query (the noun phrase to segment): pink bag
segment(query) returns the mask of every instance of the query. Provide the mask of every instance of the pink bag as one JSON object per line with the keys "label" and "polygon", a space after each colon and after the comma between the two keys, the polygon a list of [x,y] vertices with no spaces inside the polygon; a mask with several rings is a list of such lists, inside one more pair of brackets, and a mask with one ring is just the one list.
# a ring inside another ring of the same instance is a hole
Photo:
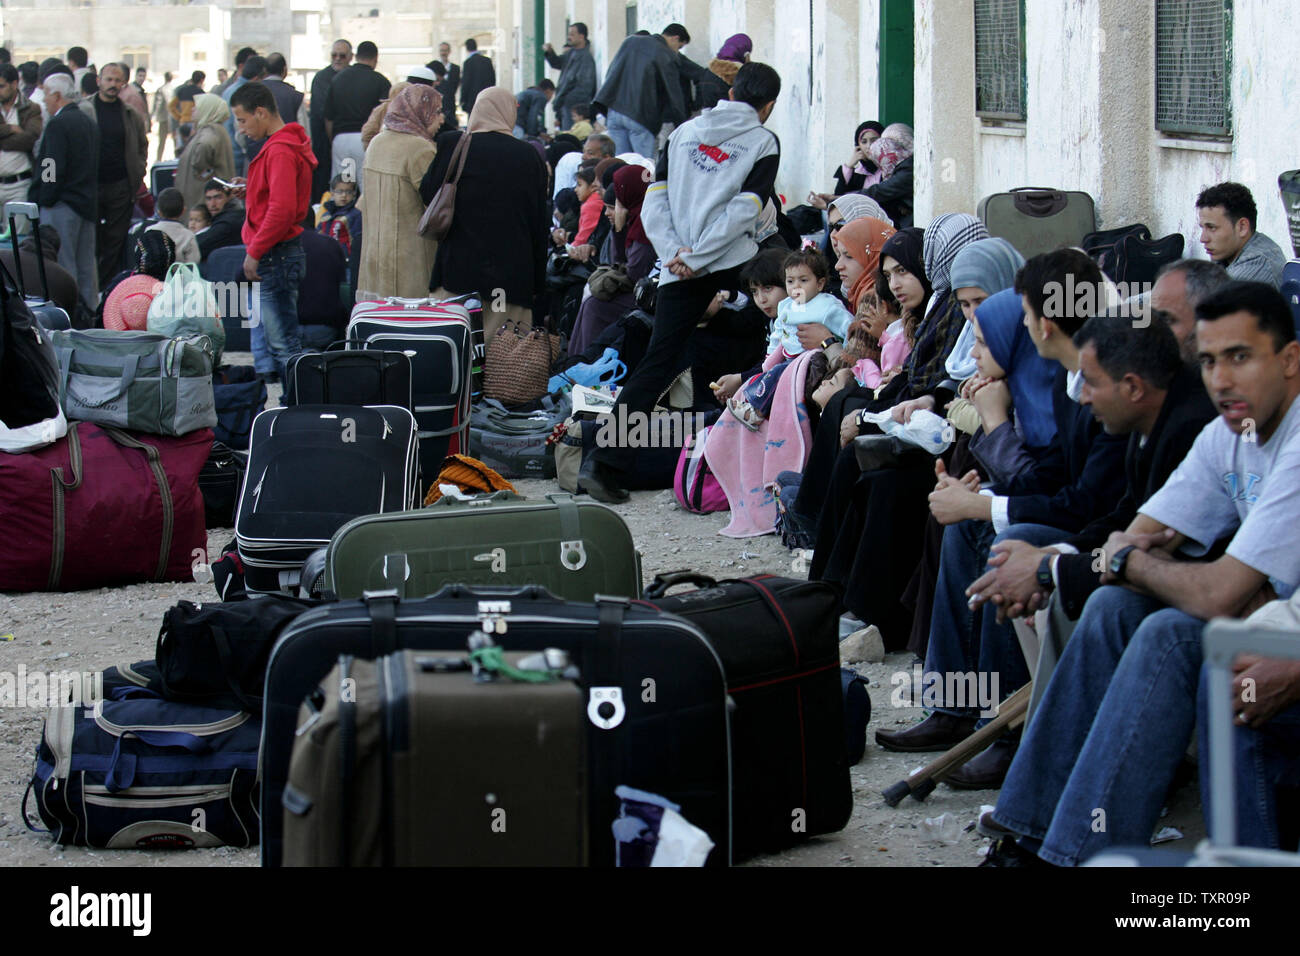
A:
{"label": "pink bag", "polygon": [[706,441],[713,426],[708,426],[690,437],[681,452],[674,477],[674,494],[679,505],[684,509],[693,513],[706,513],[729,510],[729,505],[726,496],[706,461],[704,455]]}
{"label": "pink bag", "polygon": [[16,455],[0,455],[0,526],[6,531],[6,546],[0,550],[0,591],[70,590],[151,581],[194,580],[194,564],[207,564],[203,500],[197,478],[212,448],[212,431],[204,428],[179,437],[147,435],[81,422],[72,424],[66,437],[43,449]]}

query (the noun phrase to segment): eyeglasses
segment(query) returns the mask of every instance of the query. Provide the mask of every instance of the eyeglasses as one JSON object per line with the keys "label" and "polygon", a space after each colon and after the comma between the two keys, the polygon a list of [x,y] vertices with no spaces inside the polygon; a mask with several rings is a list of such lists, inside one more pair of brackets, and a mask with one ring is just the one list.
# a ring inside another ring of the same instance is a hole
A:
{"label": "eyeglasses", "polygon": [[331,59],[346,59],[350,58],[351,54],[347,53],[335,53],[331,54]]}
{"label": "eyeglasses", "polygon": [[846,224],[844,220],[841,220],[829,225],[829,230],[832,232],[837,232]]}

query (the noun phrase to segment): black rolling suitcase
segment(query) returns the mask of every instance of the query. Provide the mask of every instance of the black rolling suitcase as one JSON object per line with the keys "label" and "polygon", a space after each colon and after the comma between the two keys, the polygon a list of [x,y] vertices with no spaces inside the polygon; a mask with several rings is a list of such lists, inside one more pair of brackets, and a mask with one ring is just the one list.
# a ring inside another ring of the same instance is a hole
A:
{"label": "black rolling suitcase", "polygon": [[33,234],[39,237],[40,222],[39,209],[36,203],[14,201],[6,203],[4,209],[6,219],[9,225],[15,272],[16,287],[39,324],[47,330],[52,331],[71,329],[71,322],[67,311],[50,300],[45,258],[38,250],[35,257],[42,287],[40,295],[28,295],[23,269],[16,220],[17,215],[26,216],[30,221]]}
{"label": "black rolling suitcase", "polygon": [[285,866],[584,866],[587,861],[585,705],[565,654],[502,654],[497,647],[482,647],[472,666],[466,653],[400,651],[373,662],[344,655],[301,709],[284,800]]}
{"label": "black rolling suitcase", "polygon": [[[343,654],[374,660],[401,649],[463,656],[470,634],[483,630],[506,652],[534,652],[554,647],[566,652],[578,670],[586,734],[589,861],[595,867],[615,864],[613,825],[621,807],[614,788],[623,784],[660,795],[681,806],[681,815],[708,834],[714,845],[705,865],[726,865],[730,862],[731,794],[727,691],[720,660],[699,629],[683,620],[624,600],[606,599],[593,603],[561,602],[539,588],[479,590],[451,586],[432,598],[400,602],[392,592],[371,593],[366,600],[326,605],[299,616],[285,631],[271,654],[267,674],[262,745],[262,864],[282,866],[284,819],[294,811],[282,803],[301,706]],[[449,781],[457,771],[448,766]]]}
{"label": "black rolling suitcase", "polygon": [[300,354],[289,360],[284,404],[288,406],[303,404],[378,405],[393,405],[413,410],[411,360],[403,351],[347,350]]}
{"label": "black rolling suitcase", "polygon": [[247,470],[235,520],[236,541],[249,593],[295,593],[303,561],[315,550],[326,546],[336,530],[355,516],[410,509],[415,505],[417,489],[417,439],[414,419],[409,410],[393,406],[301,405],[264,411],[254,419]]}
{"label": "black rolling suitcase", "polygon": [[[838,647],[839,600],[831,585],[765,575],[721,582],[688,571],[656,576],[645,596],[658,609],[685,618],[700,628],[721,658],[735,710],[732,716],[733,805],[733,854],[736,859],[797,844],[810,836],[839,831],[849,822],[853,801],[846,745],[844,694]],[[666,596],[667,588],[684,583],[698,584],[695,590]]]}

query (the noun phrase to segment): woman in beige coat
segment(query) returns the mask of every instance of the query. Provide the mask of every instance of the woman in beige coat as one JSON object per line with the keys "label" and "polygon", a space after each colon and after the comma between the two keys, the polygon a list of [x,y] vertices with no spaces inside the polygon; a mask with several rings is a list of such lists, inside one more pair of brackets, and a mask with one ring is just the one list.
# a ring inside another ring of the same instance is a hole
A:
{"label": "woman in beige coat", "polygon": [[215,177],[231,181],[235,175],[232,145],[224,124],[230,113],[229,106],[218,96],[211,94],[199,94],[194,99],[193,121],[196,131],[179,157],[174,184],[184,195],[186,211],[203,202],[206,182]]}
{"label": "woman in beige coat", "polygon": [[420,194],[420,184],[436,152],[432,137],[442,123],[441,95],[432,87],[417,84],[408,86],[391,99],[382,128],[366,148],[364,168],[365,191],[359,203],[364,224],[356,301],[396,296],[415,298],[428,296],[428,280],[435,259],[436,243],[419,236],[417,228],[425,207]]}

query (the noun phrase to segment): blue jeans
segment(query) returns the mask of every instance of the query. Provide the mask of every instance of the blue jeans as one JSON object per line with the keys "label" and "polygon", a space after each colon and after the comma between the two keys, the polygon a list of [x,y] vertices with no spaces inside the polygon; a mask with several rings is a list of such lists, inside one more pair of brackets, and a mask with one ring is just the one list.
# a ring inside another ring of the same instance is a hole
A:
{"label": "blue jeans", "polygon": [[[1272,849],[1295,849],[1281,846],[1278,819],[1278,786],[1300,787],[1300,705],[1293,705],[1277,714],[1259,729],[1237,726],[1233,728],[1237,845]],[[1208,667],[1202,670],[1197,707],[1197,730],[1201,797],[1204,816],[1214,838],[1209,745],[1208,680],[1210,671]]]}
{"label": "blue jeans", "polygon": [[1054,865],[1074,866],[1112,845],[1147,846],[1174,773],[1187,748],[1196,719],[1196,693],[1201,665],[1204,621],[1120,586],[1103,586],[1088,601],[1004,782],[993,819],[1019,835],[1042,841],[1037,855]]}
{"label": "blue jeans", "polygon": [[260,322],[268,349],[282,380],[286,380],[286,366],[289,359],[302,351],[298,320],[298,294],[305,268],[305,256],[300,239],[294,238],[274,246],[258,261]]}
{"label": "blue jeans", "polygon": [[[1068,534],[1058,529],[1038,524],[1015,524],[996,536],[991,521],[965,520],[945,528],[925,665],[926,673],[949,674],[990,674],[988,686],[997,688],[1000,700],[1027,683],[1031,678],[1012,623],[998,623],[996,611],[992,606],[972,613],[964,590],[984,572],[990,549],[993,543],[1013,539],[1040,546],[1063,540]],[[946,699],[934,710],[960,717],[976,717],[984,708]]]}
{"label": "blue jeans", "polygon": [[614,140],[617,155],[631,151],[651,159],[656,159],[657,131],[651,131],[628,116],[611,109],[607,114],[607,134]]}

